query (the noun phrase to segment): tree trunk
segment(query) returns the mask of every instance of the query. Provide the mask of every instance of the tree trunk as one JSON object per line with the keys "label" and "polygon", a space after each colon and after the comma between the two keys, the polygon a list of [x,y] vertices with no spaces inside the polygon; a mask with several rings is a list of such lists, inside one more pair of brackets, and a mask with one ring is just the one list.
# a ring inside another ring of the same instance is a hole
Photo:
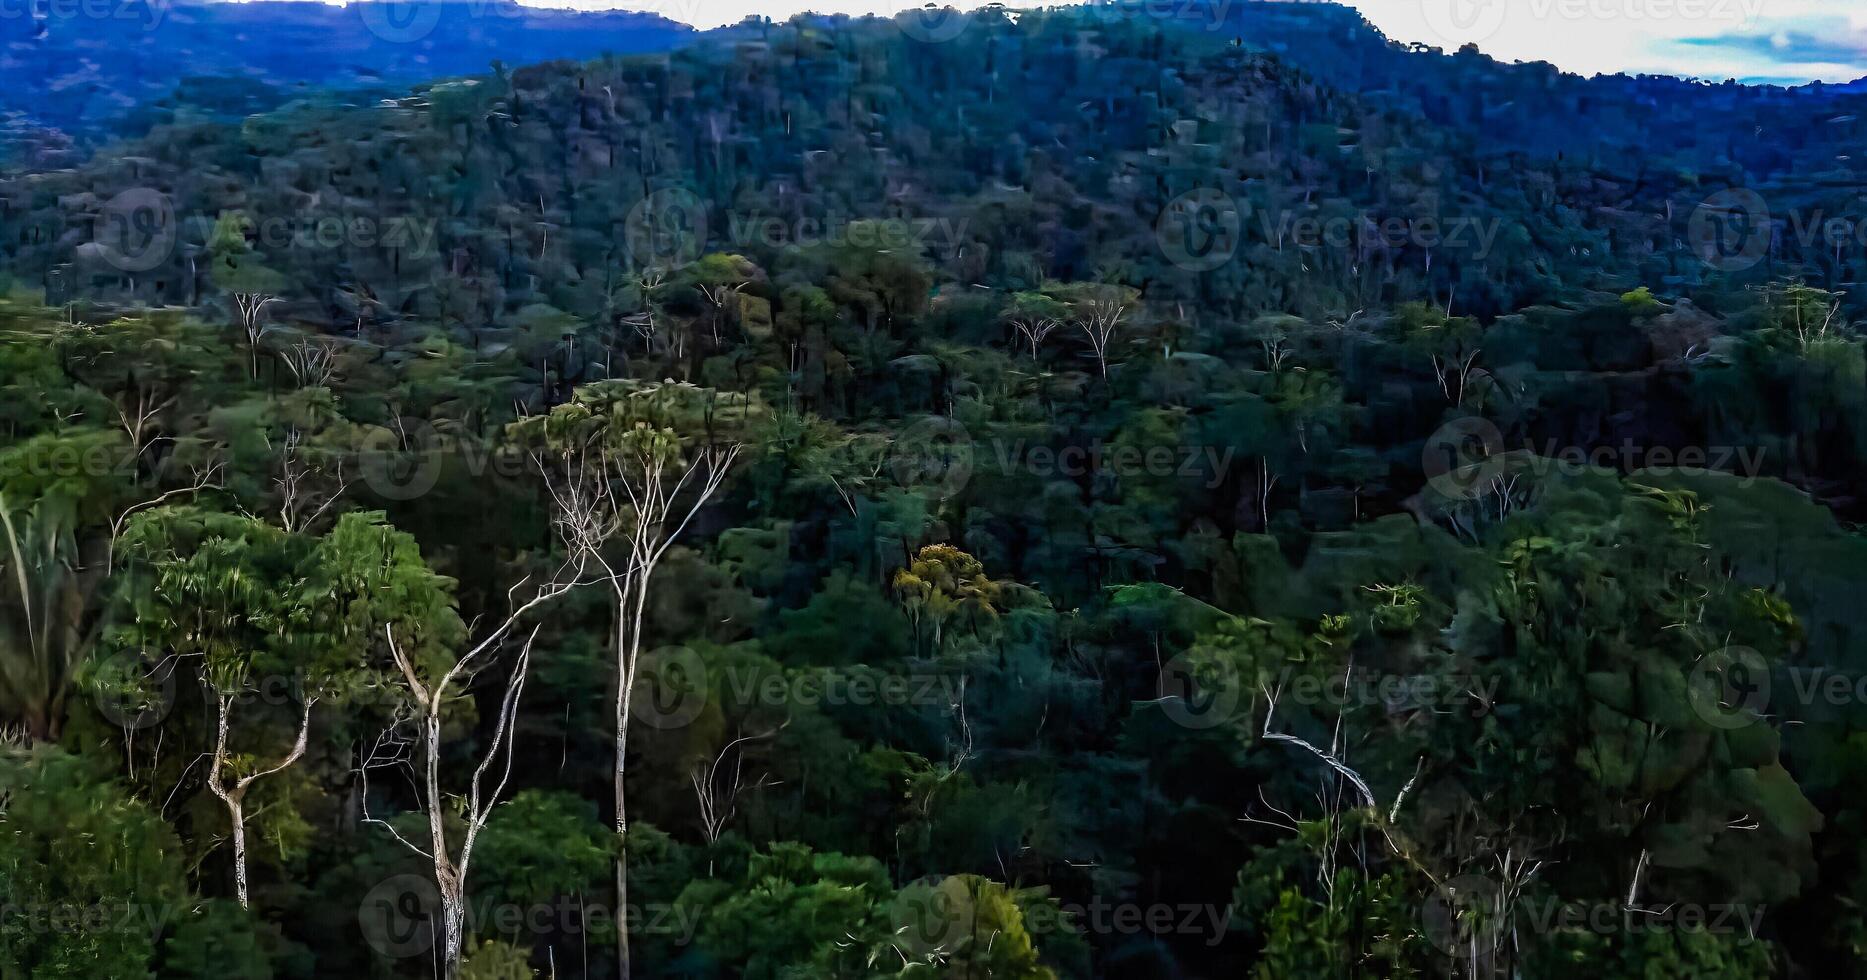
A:
{"label": "tree trunk", "polygon": [[246,836],[244,827],[243,800],[237,796],[230,796],[226,801],[231,821],[234,858],[234,874],[237,900],[243,909],[249,908],[247,867],[246,858]]}
{"label": "tree trunk", "polygon": [[624,600],[617,603],[617,645],[618,687],[616,707],[615,766],[613,778],[617,848],[615,863],[615,882],[616,908],[612,910],[617,932],[618,980],[630,980],[631,966],[627,920],[627,818],[625,781],[627,736],[632,676],[630,670],[626,625],[628,621]]}
{"label": "tree trunk", "polygon": [[464,931],[464,895],[450,894],[444,889],[441,894],[442,951],[443,955],[442,974],[445,980],[455,980],[459,977]]}
{"label": "tree trunk", "polygon": [[614,783],[618,851],[616,861],[616,916],[618,941],[618,980],[630,980],[631,966],[628,933],[626,763],[626,752],[632,693],[638,667],[646,599],[656,561],[638,546],[637,553],[644,556],[623,584],[618,605],[618,653],[619,683],[616,719],[616,761]]}
{"label": "tree trunk", "polygon": [[448,852],[444,812],[440,804],[439,763],[441,748],[441,719],[439,713],[439,691],[423,707],[424,773],[431,851],[437,895],[440,906],[438,918],[441,931],[442,975],[447,980],[458,978],[464,931],[464,881]]}
{"label": "tree trunk", "polygon": [[616,603],[616,906],[612,910],[616,919],[616,975],[619,980],[629,980],[629,801],[624,779],[629,757],[629,695],[634,686],[626,634],[627,612],[623,603]]}

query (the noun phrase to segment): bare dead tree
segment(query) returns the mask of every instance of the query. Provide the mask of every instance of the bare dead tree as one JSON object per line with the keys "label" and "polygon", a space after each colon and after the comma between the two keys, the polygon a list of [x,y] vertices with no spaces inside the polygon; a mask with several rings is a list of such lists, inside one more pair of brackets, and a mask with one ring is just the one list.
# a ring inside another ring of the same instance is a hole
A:
{"label": "bare dead tree", "polygon": [[918,799],[911,800],[911,804],[923,820],[930,818],[931,810],[940,787],[958,776],[974,756],[974,741],[964,702],[966,683],[966,678],[961,677],[953,700],[949,705],[949,712],[955,718],[959,731],[958,743],[951,748],[948,759],[934,769],[932,779]]}
{"label": "bare dead tree", "polygon": [[722,347],[721,325],[728,311],[737,309],[740,292],[750,283],[743,281],[737,282],[701,286],[700,291],[712,308],[712,314],[709,318],[712,338],[715,348]]}
{"label": "bare dead tree", "polygon": [[1034,362],[1038,359],[1040,346],[1045,339],[1061,325],[1062,321],[1053,317],[1032,315],[1013,318],[1010,322],[1013,327],[1024,340]]}
{"label": "bare dead tree", "polygon": [[1267,369],[1274,373],[1280,373],[1285,362],[1293,352],[1293,348],[1280,336],[1260,338],[1260,344],[1264,351]]}
{"label": "bare dead tree", "polygon": [[1438,355],[1432,355],[1432,363],[1438,383],[1446,399],[1456,405],[1463,405],[1465,392],[1477,359],[1482,352],[1481,348],[1472,351],[1462,359],[1451,357],[1442,358]]}
{"label": "bare dead tree", "polygon": [[1108,374],[1107,353],[1111,340],[1122,323],[1128,305],[1118,299],[1104,296],[1089,300],[1080,305],[1073,323],[1085,336],[1098,362],[1101,376],[1106,378]]}
{"label": "bare dead tree", "polygon": [[[683,451],[672,435],[643,427],[630,433],[620,446],[605,445],[606,432],[592,432],[581,444],[533,454],[534,463],[544,476],[553,500],[553,520],[568,546],[600,568],[598,579],[609,584],[614,604],[614,649],[617,673],[613,786],[618,847],[616,886],[618,909],[627,908],[627,830],[626,763],[630,708],[641,659],[643,630],[652,576],[665,554],[717,491],[740,453],[741,444],[709,445]],[[619,977],[629,976],[628,930],[618,928]]]}
{"label": "bare dead tree", "polygon": [[237,291],[230,294],[236,316],[246,337],[249,350],[250,376],[257,377],[258,340],[263,332],[262,318],[265,308],[278,301],[278,297],[266,293]]}
{"label": "bare dead tree", "polygon": [[280,471],[273,481],[279,496],[278,514],[280,526],[288,532],[307,530],[324,516],[339,499],[348,485],[341,457],[337,461],[334,473],[327,474],[321,465],[306,459],[302,444],[302,433],[295,425],[287,431],[280,453]]}
{"label": "bare dead tree", "polygon": [[300,387],[314,387],[329,386],[336,376],[338,344],[330,338],[306,333],[279,348],[278,355],[293,375]]}
{"label": "bare dead tree", "polygon": [[232,831],[236,896],[243,909],[249,906],[244,802],[247,792],[256,781],[289,768],[301,759],[306,750],[312,708],[318,699],[310,694],[304,699],[301,720],[293,745],[282,761],[273,767],[228,780],[232,759],[227,745],[234,694],[230,692],[216,692],[216,737],[207,780],[209,789],[227,808]]}
{"label": "bare dead tree", "polygon": [[[384,827],[394,839],[432,861],[437,892],[442,902],[443,951],[447,977],[457,976],[465,923],[467,873],[477,836],[499,800],[511,771],[512,725],[529,668],[531,651],[539,629],[536,625],[522,643],[495,719],[494,737],[472,777],[463,814],[467,824],[465,838],[457,849],[450,847],[444,819],[451,805],[440,787],[439,769],[442,752],[442,724],[448,703],[466,695],[452,692],[466,688],[526,616],[583,585],[588,555],[573,551],[546,582],[520,600],[531,580],[529,575],[507,590],[508,613],[452,663],[435,681],[426,681],[397,635],[397,623],[385,623],[382,628],[386,647],[407,695],[394,723],[379,738],[358,770],[363,823]],[[368,771],[388,766],[415,768],[417,797],[429,824],[429,847],[425,849],[407,840],[389,822],[368,814]],[[486,793],[482,781],[503,750],[505,765],[498,784]]]}
{"label": "bare dead tree", "polygon": [[1392,830],[1406,801],[1417,785],[1423,772],[1423,760],[1408,781],[1398,792],[1391,806],[1383,811],[1374,792],[1366,780],[1343,760],[1343,742],[1339,720],[1330,750],[1325,750],[1302,738],[1273,730],[1279,692],[1268,688],[1260,688],[1267,706],[1260,737],[1266,740],[1295,746],[1315,757],[1352,787],[1393,854],[1424,875],[1437,887],[1443,879],[1393,836]]}
{"label": "bare dead tree", "polygon": [[[115,543],[120,539],[129,519],[139,512],[163,505],[172,499],[212,490],[225,489],[219,480],[226,461],[222,459],[213,459],[204,465],[196,468],[191,473],[191,483],[166,491],[128,506],[112,520],[109,546],[106,552],[105,571],[114,568]],[[4,512],[4,502],[0,500],[0,512]]]}
{"label": "bare dead tree", "polygon": [[642,308],[637,312],[623,317],[621,322],[629,326],[643,342],[645,351],[652,352],[658,340],[663,340],[656,295],[666,282],[666,272],[651,267],[637,275],[633,282],[639,292]]}
{"label": "bare dead tree", "polygon": [[1260,457],[1260,465],[1258,473],[1257,485],[1260,508],[1260,515],[1263,526],[1267,531],[1269,527],[1268,512],[1269,499],[1276,485],[1280,481],[1281,477],[1271,471],[1268,457]]}
{"label": "bare dead tree", "polygon": [[1836,317],[1840,311],[1842,302],[1838,295],[1829,306],[1820,324],[1812,326],[1806,320],[1800,302],[1796,306],[1796,330],[1799,348],[1806,353],[1811,344],[1828,339]]}
{"label": "bare dead tree", "polygon": [[878,436],[856,436],[846,443],[850,471],[842,480],[832,471],[824,474],[853,517],[859,514],[857,503],[858,493],[876,483],[889,460],[889,445],[885,438]]}
{"label": "bare dead tree", "polygon": [[[775,784],[768,775],[762,776],[748,788],[744,783],[745,746],[753,742],[770,739],[789,724],[789,720],[772,729],[756,734],[739,736],[724,746],[709,765],[703,762],[697,762],[689,773],[694,789],[704,837],[710,844],[717,841],[736,814],[738,801],[744,791]],[[722,774],[721,768],[728,756],[732,758],[732,766]]]}
{"label": "bare dead tree", "polygon": [[133,460],[140,460],[148,441],[149,430],[154,419],[177,400],[179,394],[171,394],[165,397],[149,386],[139,384],[134,386],[134,392],[113,399],[113,406],[117,413],[120,425],[130,440]]}
{"label": "bare dead tree", "polygon": [[[465,688],[482,667],[485,656],[499,647],[521,614],[577,586],[575,580],[554,582],[511,613],[494,632],[467,651],[437,680],[425,682],[390,624],[383,626],[384,638],[409,700],[402,717],[378,738],[359,770],[364,823],[383,827],[397,841],[431,861],[439,902],[444,975],[457,976],[466,927],[467,882],[477,838],[504,794],[511,772],[516,711],[529,673],[531,651],[540,627],[534,626],[521,645],[494,719],[493,737],[473,773],[464,800],[456,808],[441,786],[442,726],[448,704],[466,695],[453,693],[457,685]],[[369,815],[367,778],[370,769],[404,765],[414,770],[417,797],[428,824],[428,846],[424,848],[405,838],[389,821]],[[450,841],[445,819],[452,808],[466,825],[458,845]],[[496,764],[500,767],[497,783],[488,790],[485,777]]]}

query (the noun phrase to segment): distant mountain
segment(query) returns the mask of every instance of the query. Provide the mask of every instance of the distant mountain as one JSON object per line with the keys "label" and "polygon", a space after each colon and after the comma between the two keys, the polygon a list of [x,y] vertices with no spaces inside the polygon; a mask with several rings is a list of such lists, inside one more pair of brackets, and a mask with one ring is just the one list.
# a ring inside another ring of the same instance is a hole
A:
{"label": "distant mountain", "polygon": [[509,65],[666,50],[695,38],[694,29],[655,15],[626,12],[583,13],[521,6],[506,0],[428,0],[356,3],[343,6],[314,2],[228,2],[127,0],[109,4],[25,4],[0,16],[0,115],[11,119],[15,133],[41,126],[85,137],[121,122],[180,102],[203,110],[241,116],[273,108],[309,89],[394,87],[435,78],[487,72],[496,59]]}
{"label": "distant mountain", "polygon": [[1642,75],[1582,76],[1565,73],[1549,63],[1503,63],[1470,47],[1455,52],[1390,40],[1353,9],[1330,3],[1289,2],[1197,3],[1176,6],[1172,22],[1187,29],[1220,36],[1245,49],[1271,54],[1332,88],[1369,97],[1477,137],[1472,153],[1493,159],[1520,152],[1549,157],[1584,155],[1609,169],[1741,167],[1753,175],[1774,175],[1820,167],[1812,150],[1860,138],[1861,130],[1831,123],[1834,96],[1867,92],[1867,78],[1849,85],[1768,86]]}
{"label": "distant mountain", "polygon": [[[1854,158],[1867,97],[1642,78],[1587,79],[1465,52],[1449,57],[1388,42],[1345,7],[1250,3],[1206,24],[1189,8],[1170,18],[1081,7],[1029,13],[981,12],[944,42],[903,21],[808,18],[786,25],[752,22],[702,35],[670,56],[513,66],[472,80],[415,85],[388,98],[308,98],[263,114],[179,120],[63,172],[0,181],[0,250],[17,282],[65,296],[195,306],[214,289],[198,264],[218,215],[237,211],[280,230],[255,246],[287,281],[295,315],[331,325],[355,320],[345,294],[392,295],[388,315],[484,325],[540,303],[594,320],[609,315],[607,279],[628,251],[627,229],[657,189],[691,192],[714,216],[711,247],[763,259],[762,223],[822,218],[948,223],[940,259],[952,281],[1031,289],[1045,278],[1115,276],[1238,321],[1277,311],[1319,316],[1422,298],[1484,316],[1643,286],[1700,289],[1709,271],[1690,248],[1701,203],[1730,187],[1760,191],[1785,228],[1754,275],[1803,274],[1838,286],[1858,280],[1864,255],[1808,232],[1846,218],[1867,176]],[[1238,204],[1243,261],[1202,275],[1158,258],[1155,221],[1176,200],[1210,190]],[[118,201],[147,191],[161,196],[179,219],[166,261],[130,276],[78,254]],[[434,234],[427,248],[408,252],[375,240],[302,250],[286,231],[362,218],[409,222]],[[498,32],[456,4],[447,30]],[[183,82],[181,98],[204,102],[189,86],[238,97],[229,83]],[[448,277],[476,283],[444,297],[425,284]],[[450,50],[427,64],[440,75],[469,56]],[[545,47],[547,32],[491,51]]]}
{"label": "distant mountain", "polygon": [[[655,15],[613,11],[582,12],[523,6],[507,0],[403,0],[336,5],[288,0],[239,3],[198,0],[123,0],[109,5],[35,4],[0,17],[0,153],[30,165],[69,165],[102,136],[139,133],[180,113],[233,121],[309,96],[367,102],[400,95],[413,83],[488,72],[495,60],[508,66],[667,50],[690,43],[704,33]],[[1867,79],[1847,85],[1791,88],[1709,83],[1655,76],[1581,78],[1546,64],[1506,64],[1471,49],[1453,53],[1391,41],[1350,7],[1314,2],[1189,3],[1169,6],[1095,2],[1086,8],[1095,17],[1138,17],[1283,61],[1333,89],[1363,95],[1443,126],[1483,135],[1474,154],[1617,157],[1697,168],[1733,163],[1759,175],[1808,168],[1805,124],[1836,95],[1867,92]],[[944,39],[939,30],[976,30],[985,14],[949,18],[919,40]],[[730,45],[762,29],[750,22],[710,33]],[[810,17],[821,28],[844,22],[845,18]],[[1815,132],[1832,136],[1828,112]],[[1655,132],[1668,133],[1663,145],[1649,145]]]}

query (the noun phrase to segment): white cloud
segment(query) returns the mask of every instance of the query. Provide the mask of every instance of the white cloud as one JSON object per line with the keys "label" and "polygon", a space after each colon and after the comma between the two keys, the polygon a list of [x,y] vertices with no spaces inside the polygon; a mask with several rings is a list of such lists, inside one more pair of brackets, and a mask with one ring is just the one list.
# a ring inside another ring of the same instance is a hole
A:
{"label": "white cloud", "polygon": [[[1487,53],[1504,61],[1547,61],[1565,70],[1582,74],[1650,72],[1710,78],[1768,76],[1847,81],[1867,74],[1867,58],[1856,64],[1793,64],[1772,59],[1743,45],[1685,44],[1692,39],[1735,37],[1780,38],[1782,49],[1792,48],[1796,31],[1832,40],[1842,22],[1831,0],[1344,0],[1392,38],[1453,49],[1470,40]],[[1847,23],[1856,30],[1867,31],[1867,11],[1849,12]]]}
{"label": "white cloud", "polygon": [[[1836,0],[1344,0],[1394,40],[1426,43],[1451,50],[1470,40],[1488,54],[1505,61],[1547,61],[1564,70],[1581,74],[1650,72],[1718,79],[1765,76],[1848,81],[1867,74],[1867,10],[1837,11]],[[652,12],[705,29],[736,23],[754,14],[782,20],[801,12],[890,15],[922,5],[926,0],[522,0],[536,6],[584,9],[622,9]],[[1737,46],[1688,45],[1681,42],[1697,38],[1739,36],[1770,38],[1780,32],[1786,45],[1797,30],[1832,40],[1845,24],[1863,39],[1861,63],[1796,63]],[[1055,5],[1041,0],[1008,0],[1004,5],[1016,9]],[[981,7],[986,0],[942,0],[963,10]]]}

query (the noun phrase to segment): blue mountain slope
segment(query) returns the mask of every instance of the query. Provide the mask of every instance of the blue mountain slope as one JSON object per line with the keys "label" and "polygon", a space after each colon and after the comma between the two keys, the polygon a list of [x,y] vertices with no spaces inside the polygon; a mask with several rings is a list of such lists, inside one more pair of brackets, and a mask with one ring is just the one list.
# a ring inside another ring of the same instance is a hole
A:
{"label": "blue mountain slope", "polygon": [[624,12],[583,13],[525,7],[502,0],[418,0],[412,3],[223,2],[128,0],[78,4],[53,1],[8,8],[0,17],[0,111],[16,129],[46,127],[83,137],[101,134],[142,107],[172,99],[179,88],[189,103],[236,114],[266,110],[306,89],[393,86],[444,76],[485,72],[495,59],[511,65],[558,59],[666,50],[698,36],[692,28],[654,15]]}

